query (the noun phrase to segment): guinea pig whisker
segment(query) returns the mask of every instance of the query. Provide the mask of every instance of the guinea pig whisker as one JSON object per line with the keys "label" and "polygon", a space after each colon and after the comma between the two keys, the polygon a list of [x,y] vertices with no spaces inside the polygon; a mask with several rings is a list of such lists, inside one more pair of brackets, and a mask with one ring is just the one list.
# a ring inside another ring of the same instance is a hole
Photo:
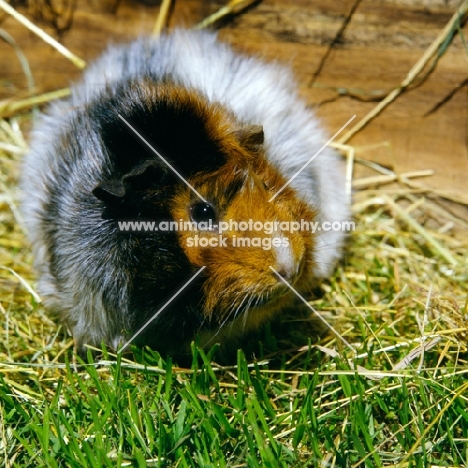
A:
{"label": "guinea pig whisker", "polygon": [[249,311],[251,307],[253,300],[253,296],[250,296],[249,301],[247,306],[244,310],[243,325],[243,331],[245,331],[247,323],[248,315],[249,315]]}
{"label": "guinea pig whisker", "polygon": [[[238,306],[236,308],[236,303],[229,307],[229,308],[224,319],[216,331],[205,344],[205,346],[209,346],[215,339],[220,333],[228,322],[236,320],[234,319],[239,315],[239,311],[242,308],[243,304],[248,297],[246,293]],[[203,322],[200,327],[200,331],[203,326]],[[232,319],[231,321],[231,317],[233,317]]]}
{"label": "guinea pig whisker", "polygon": [[249,296],[245,294],[239,305],[235,308],[235,304],[231,307],[231,311],[228,313],[226,318],[222,325],[223,325],[227,322],[228,322],[232,315],[232,321],[234,321],[242,312],[244,310],[249,307],[249,303],[245,306],[243,306],[244,303]]}
{"label": "guinea pig whisker", "polygon": [[[236,318],[238,311],[242,306],[242,305],[246,298],[246,296],[245,296],[237,307],[235,302],[229,307],[224,315],[224,319],[223,320],[220,324],[217,331],[213,336],[214,339],[226,325],[230,320],[233,315],[234,317],[233,321]],[[203,322],[200,327],[201,329],[203,326]],[[212,340],[211,338],[210,343]]]}

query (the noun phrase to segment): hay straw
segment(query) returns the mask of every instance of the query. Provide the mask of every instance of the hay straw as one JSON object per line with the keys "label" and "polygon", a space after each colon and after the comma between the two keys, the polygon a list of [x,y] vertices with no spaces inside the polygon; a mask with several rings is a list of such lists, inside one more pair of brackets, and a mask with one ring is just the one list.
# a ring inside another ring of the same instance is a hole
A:
{"label": "hay straw", "polygon": [[12,118],[8,122],[4,119],[0,119],[0,128],[5,134],[5,135],[9,137],[13,143],[20,147],[29,148],[25,140],[21,129],[16,120]]}
{"label": "hay straw", "polygon": [[194,26],[194,29],[204,29],[216,23],[227,16],[237,14],[245,9],[262,0],[231,0],[228,4],[221,8],[216,12]]}
{"label": "hay straw", "polygon": [[[18,226],[25,232],[24,222],[22,217],[14,201],[14,198],[10,190],[3,181],[4,177],[2,177],[0,181],[0,188],[2,195],[2,201],[6,203],[10,209]],[[2,239],[1,243],[5,246],[8,243],[6,239]],[[13,242],[12,246],[16,244]]]}
{"label": "hay straw", "polygon": [[[427,200],[425,202],[425,207],[429,214],[430,215],[437,220],[445,217],[452,225],[455,223],[467,230],[468,230],[468,222],[461,218],[457,217],[453,215],[447,210],[434,203]],[[413,200],[415,198],[412,192],[408,191],[407,190],[406,195],[408,199]],[[435,197],[435,201],[439,201],[440,197]],[[441,227],[437,232],[442,233]],[[430,195],[430,193],[426,195]]]}
{"label": "hay straw", "polygon": [[86,68],[86,62],[74,54],[40,28],[38,27],[23,15],[19,13],[4,0],[0,0],[0,8],[13,17],[19,22],[47,43],[53,47],[61,54],[68,59],[77,67],[81,69]]}
{"label": "hay straw", "polygon": [[449,409],[457,398],[464,395],[467,390],[468,392],[468,382],[463,385],[457,389],[453,396],[436,414],[433,420],[428,424],[424,426],[424,429],[420,436],[413,445],[403,459],[399,462],[398,466],[404,466],[409,459],[410,459],[412,454],[417,453],[419,448],[424,445],[424,441],[426,440],[426,436],[435,424],[439,423],[442,417]]}
{"label": "hay straw", "polygon": [[24,148],[8,143],[7,143],[0,141],[0,151],[2,151],[18,155],[22,155],[28,151]]}
{"label": "hay straw", "polygon": [[453,265],[458,265],[457,259],[443,246],[425,229],[416,221],[402,208],[397,204],[389,197],[385,195],[382,195],[393,212],[406,222],[412,229],[422,236],[425,240],[440,256]]}
{"label": "hay straw", "polygon": [[451,41],[451,36],[454,30],[468,12],[468,0],[464,0],[460,6],[445,27],[439,34],[420,59],[408,73],[405,79],[401,82],[399,86],[389,93],[383,101],[382,101],[338,140],[338,143],[344,144],[353,136],[371,121],[375,117],[382,112],[385,107],[392,102],[410,85],[426,66],[435,54],[439,51],[441,46]]}
{"label": "hay straw", "polygon": [[20,275],[17,272],[10,268],[3,266],[0,265],[0,268],[9,272],[20,282],[31,295],[37,303],[41,303],[42,301],[40,297],[26,280]]}
{"label": "hay straw", "polygon": [[464,205],[468,205],[468,197],[460,193],[453,191],[437,189],[430,188],[405,178],[401,176],[400,181],[409,187],[415,190],[422,192],[430,193],[435,196],[445,199],[458,204]]}
{"label": "hay straw", "polygon": [[45,93],[27,98],[23,100],[18,100],[14,101],[10,100],[0,102],[0,118],[10,117],[15,114],[21,111],[30,109],[31,107],[49,102],[53,100],[60,99],[69,96],[71,92],[69,88],[64,88],[51,92]]}
{"label": "hay straw", "polygon": [[353,181],[353,189],[357,190],[360,189],[364,189],[369,187],[378,185],[380,186],[404,179],[405,180],[421,177],[425,177],[434,175],[434,170],[423,170],[421,171],[416,171],[404,173],[400,175],[394,173],[394,174],[376,176],[372,176],[359,179]]}
{"label": "hay straw", "polygon": [[12,36],[5,31],[0,29],[0,37],[12,47],[19,61],[27,80],[29,90],[32,91],[34,87],[34,79],[30,68],[29,63],[25,55],[22,50]]}
{"label": "hay straw", "polygon": [[338,144],[334,142],[329,142],[328,146],[338,149],[346,153],[346,169],[345,173],[346,187],[345,189],[349,204],[353,203],[352,202],[353,182],[353,174],[355,157],[356,149],[354,146]]}
{"label": "hay straw", "polygon": [[163,0],[161,4],[160,10],[152,34],[155,38],[159,37],[163,30],[167,28],[169,22],[169,18],[171,10],[173,6],[173,0]]}

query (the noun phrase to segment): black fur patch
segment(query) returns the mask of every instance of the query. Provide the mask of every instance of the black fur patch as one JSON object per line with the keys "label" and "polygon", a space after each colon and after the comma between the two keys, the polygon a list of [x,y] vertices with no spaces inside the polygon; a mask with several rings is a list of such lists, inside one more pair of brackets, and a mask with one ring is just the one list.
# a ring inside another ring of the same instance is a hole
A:
{"label": "black fur patch", "polygon": [[154,100],[148,103],[148,97],[137,85],[130,83],[121,84],[111,98],[107,98],[97,103],[89,110],[91,118],[99,129],[104,143],[115,165],[116,174],[123,176],[131,171],[143,161],[157,159],[164,164],[150,148],[119,118],[119,114],[155,149],[181,174],[186,178],[198,172],[212,171],[225,163],[226,157],[220,150],[219,144],[210,138],[209,130],[202,111],[185,101],[177,102],[170,102],[155,93]]}

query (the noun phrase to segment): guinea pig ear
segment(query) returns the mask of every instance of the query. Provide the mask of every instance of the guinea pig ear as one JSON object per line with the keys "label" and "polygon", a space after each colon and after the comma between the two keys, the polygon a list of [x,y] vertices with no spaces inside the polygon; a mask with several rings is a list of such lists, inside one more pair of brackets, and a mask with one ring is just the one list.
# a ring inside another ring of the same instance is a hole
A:
{"label": "guinea pig ear", "polygon": [[122,181],[126,189],[143,189],[154,183],[162,183],[165,174],[162,170],[159,161],[153,160],[144,160],[139,163],[129,172],[122,177]]}
{"label": "guinea pig ear", "polygon": [[104,181],[97,185],[92,191],[93,195],[97,198],[109,204],[119,202],[124,199],[125,193],[125,189],[122,180],[107,180],[109,181]]}
{"label": "guinea pig ear", "polygon": [[121,205],[126,203],[129,198],[153,185],[171,185],[170,177],[161,168],[159,161],[153,160],[146,160],[139,163],[129,172],[120,178],[104,181],[100,183],[94,188],[92,192],[95,197],[103,201],[110,206]]}
{"label": "guinea pig ear", "polygon": [[264,144],[264,136],[263,127],[260,125],[250,125],[241,128],[234,131],[233,134],[244,148],[251,150],[258,150],[260,146]]}

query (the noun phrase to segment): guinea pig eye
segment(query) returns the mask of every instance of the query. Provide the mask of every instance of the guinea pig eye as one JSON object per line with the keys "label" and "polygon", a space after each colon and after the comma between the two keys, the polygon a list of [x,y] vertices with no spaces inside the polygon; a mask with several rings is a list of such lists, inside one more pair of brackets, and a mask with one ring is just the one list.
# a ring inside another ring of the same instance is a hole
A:
{"label": "guinea pig eye", "polygon": [[196,203],[191,206],[190,212],[191,220],[197,223],[210,223],[215,224],[217,221],[217,216],[216,209],[212,205],[208,203],[200,202],[201,203]]}

